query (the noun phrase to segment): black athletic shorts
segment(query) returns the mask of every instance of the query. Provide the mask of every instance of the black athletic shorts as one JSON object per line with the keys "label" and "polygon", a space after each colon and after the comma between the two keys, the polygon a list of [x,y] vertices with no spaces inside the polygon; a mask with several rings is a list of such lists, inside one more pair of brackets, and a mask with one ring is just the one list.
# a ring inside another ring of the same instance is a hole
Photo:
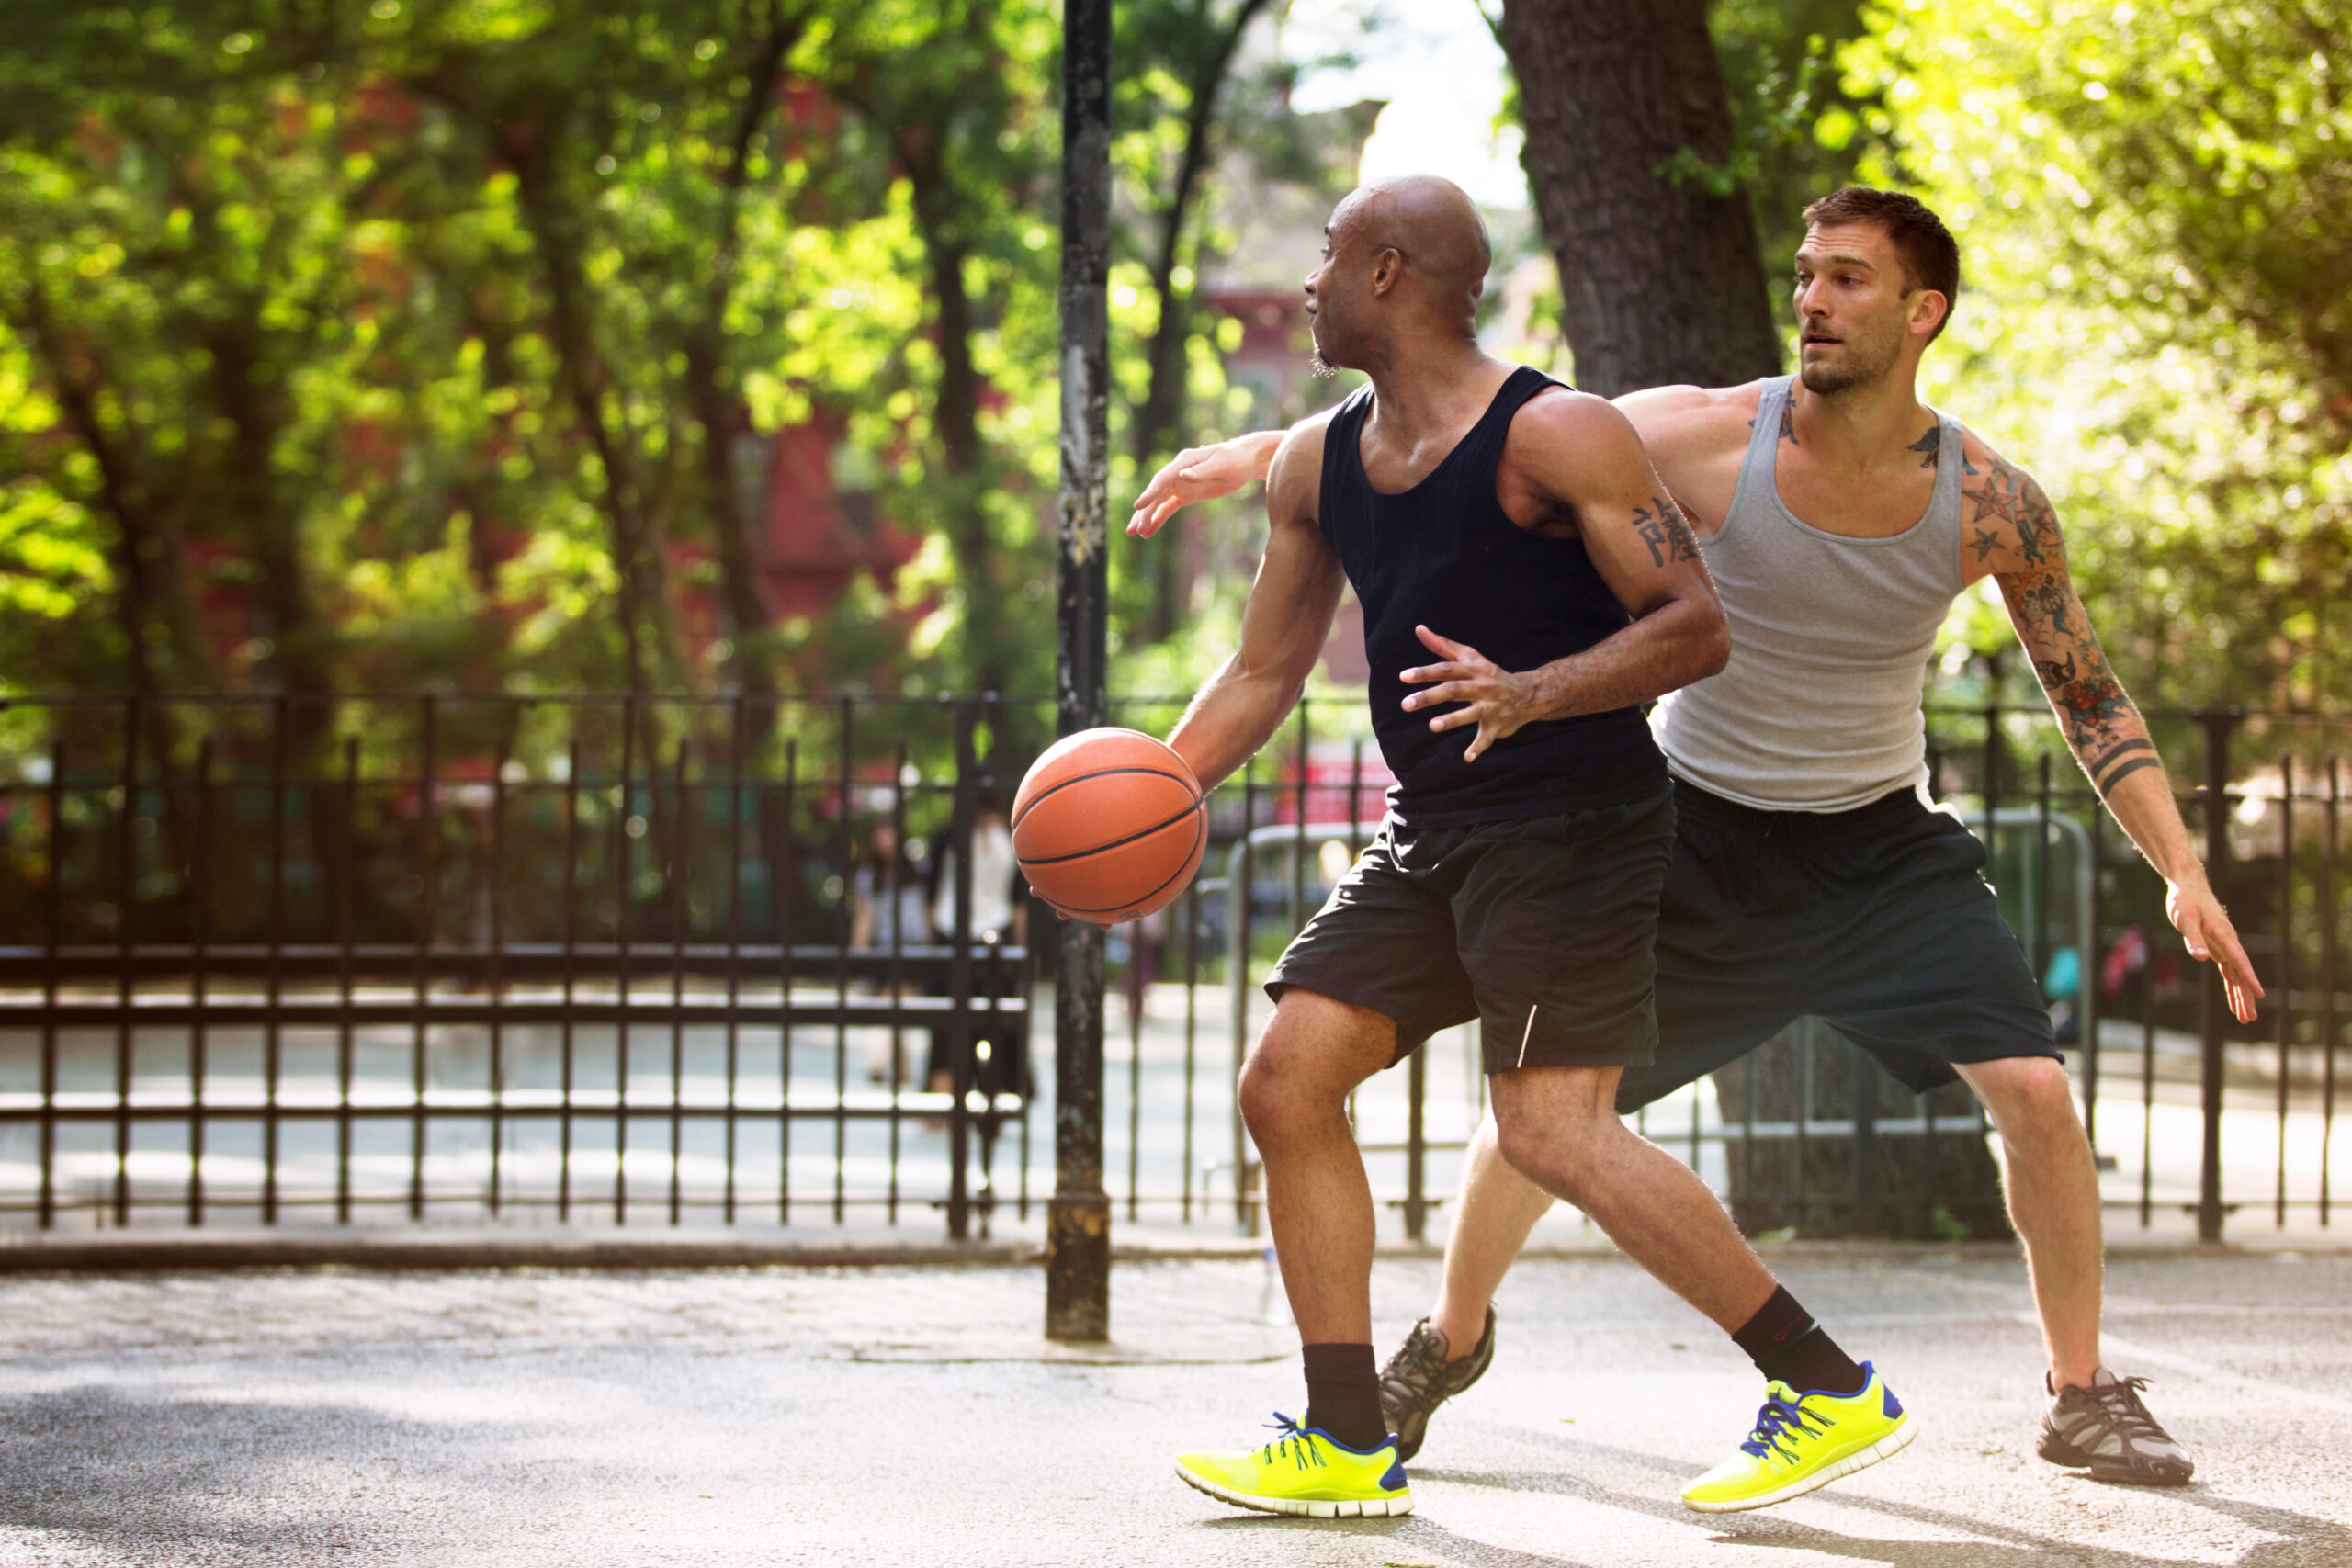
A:
{"label": "black athletic shorts", "polygon": [[1658,901],[1673,840],[1674,794],[1671,785],[1645,790],[1630,802],[1549,816],[1413,831],[1388,821],[1279,961],[1265,988],[1277,1000],[1294,986],[1385,1014],[1396,1024],[1396,1060],[1402,1060],[1441,1028],[1481,1019],[1487,1072],[1554,1066],[1622,1066],[1650,1060],[1656,1043],[1652,947]]}
{"label": "black athletic shorts", "polygon": [[1803,1015],[1817,1016],[1874,1056],[1891,1075],[1919,1092],[1954,1079],[1953,1063],[2059,1055],[2044,998],[1986,881],[1984,848],[1960,820],[1904,789],[1846,813],[1769,812],[1738,805],[1678,780],[1679,829],[1661,907],[1656,951],[1659,1048],[1652,1063],[1626,1073],[1617,1097],[1621,1112],[1639,1108],[1744,1055]]}

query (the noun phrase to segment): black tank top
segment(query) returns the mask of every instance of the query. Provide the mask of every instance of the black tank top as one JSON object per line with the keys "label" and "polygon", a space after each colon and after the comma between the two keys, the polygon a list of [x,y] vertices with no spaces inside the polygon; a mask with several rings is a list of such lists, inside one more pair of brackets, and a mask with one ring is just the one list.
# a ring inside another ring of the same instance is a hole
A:
{"label": "black tank top", "polygon": [[1519,818],[1613,804],[1664,787],[1668,774],[1642,709],[1631,707],[1525,726],[1468,764],[1462,760],[1475,729],[1428,730],[1433,710],[1404,711],[1401,671],[1440,660],[1414,634],[1417,624],[1471,646],[1505,671],[1524,671],[1586,649],[1627,626],[1632,619],[1594,568],[1582,541],[1547,538],[1513,524],[1498,501],[1497,473],[1512,418],[1525,402],[1555,382],[1532,367],[1515,367],[1481,420],[1425,479],[1400,495],[1374,491],[1363,468],[1358,439],[1374,400],[1368,386],[1344,402],[1326,428],[1318,522],[1363,605],[1373,726],[1396,784],[1388,803],[1405,827],[1419,829]]}

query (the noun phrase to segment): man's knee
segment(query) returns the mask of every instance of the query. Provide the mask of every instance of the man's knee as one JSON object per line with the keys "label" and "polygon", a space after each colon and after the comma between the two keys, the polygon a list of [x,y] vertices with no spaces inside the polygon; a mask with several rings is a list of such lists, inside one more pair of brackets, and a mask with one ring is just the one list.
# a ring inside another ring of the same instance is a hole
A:
{"label": "man's knee", "polygon": [[1238,1103],[1246,1125],[1261,1145],[1303,1118],[1319,1119],[1344,1106],[1347,1094],[1364,1078],[1386,1065],[1393,1052],[1395,1026],[1383,1016],[1311,993],[1292,990],[1284,995],[1266,1030],[1244,1063],[1237,1088]]}
{"label": "man's knee", "polygon": [[1498,1125],[1499,1149],[1504,1162],[1525,1179],[1573,1202],[1578,1202],[1592,1180],[1592,1143],[1575,1129],[1540,1126],[1522,1122]]}
{"label": "man's knee", "polygon": [[1960,1070],[1982,1101],[2005,1140],[2065,1137],[2077,1134],[2081,1123],[2073,1100],[2071,1080],[2064,1063],[2054,1058],[2035,1055],[1962,1065]]}
{"label": "man's knee", "polygon": [[1275,1044],[1270,1035],[1250,1053],[1241,1069],[1238,1088],[1238,1105],[1245,1124],[1261,1145],[1278,1137],[1286,1120],[1298,1111],[1311,1096],[1310,1080],[1299,1072],[1293,1053]]}
{"label": "man's knee", "polygon": [[1613,1110],[1614,1071],[1565,1068],[1534,1070],[1495,1077],[1492,1102],[1498,1144],[1504,1161],[1526,1179],[1574,1201],[1592,1179],[1600,1141],[1623,1127]]}

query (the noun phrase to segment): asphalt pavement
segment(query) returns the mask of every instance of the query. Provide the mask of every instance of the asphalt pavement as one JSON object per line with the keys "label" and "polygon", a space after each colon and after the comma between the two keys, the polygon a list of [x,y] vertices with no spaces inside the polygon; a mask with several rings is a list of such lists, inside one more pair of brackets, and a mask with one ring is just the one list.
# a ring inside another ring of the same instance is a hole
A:
{"label": "asphalt pavement", "polygon": [[[1907,1452],[1809,1498],[1747,1516],[1701,1517],[1679,1507],[1677,1489],[1743,1436],[1760,1389],[1729,1342],[1627,1262],[1609,1254],[1526,1260],[1507,1285],[1494,1370],[1438,1418],[1412,1478],[1419,1511],[1402,1520],[1315,1523],[1238,1514],[1182,1486],[1170,1465],[1182,1448],[1251,1444],[1271,1410],[1300,1408],[1295,1340],[1261,1259],[1125,1262],[1114,1270],[1112,1345],[1061,1348],[1041,1339],[1043,1272],[1032,1265],[650,1271],[217,1272],[0,1278],[0,1564],[1328,1564],[1359,1568],[1599,1568],[1640,1562],[1770,1568],[1872,1562],[1911,1568],[2352,1565],[2352,1255],[2289,1253],[2118,1256],[2110,1269],[2109,1363],[2149,1379],[2148,1401],[2199,1461],[2194,1485],[2164,1493],[2104,1486],[2032,1458],[2040,1354],[2018,1263],[2002,1249],[1797,1248],[1772,1254],[1789,1285],[1857,1353],[1880,1361],[1923,1425]],[[1374,1286],[1383,1351],[1425,1307],[1437,1275],[1430,1258],[1383,1258]]]}

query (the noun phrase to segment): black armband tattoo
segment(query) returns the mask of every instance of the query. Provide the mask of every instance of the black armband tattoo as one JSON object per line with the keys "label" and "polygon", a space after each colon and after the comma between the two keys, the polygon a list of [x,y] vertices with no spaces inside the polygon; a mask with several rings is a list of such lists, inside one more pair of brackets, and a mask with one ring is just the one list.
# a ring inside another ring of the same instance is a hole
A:
{"label": "black armband tattoo", "polygon": [[2103,798],[2109,797],[2119,781],[2132,773],[2148,768],[2162,768],[2161,760],[2154,754],[2152,746],[2148,754],[2136,756],[2122,761],[2101,776],[2095,776],[2093,780],[2094,787]]}
{"label": "black armband tattoo", "polygon": [[2096,776],[2098,772],[2118,760],[2140,751],[2154,752],[2153,742],[2143,738],[2130,738],[2120,741],[2086,761],[2085,766]]}

